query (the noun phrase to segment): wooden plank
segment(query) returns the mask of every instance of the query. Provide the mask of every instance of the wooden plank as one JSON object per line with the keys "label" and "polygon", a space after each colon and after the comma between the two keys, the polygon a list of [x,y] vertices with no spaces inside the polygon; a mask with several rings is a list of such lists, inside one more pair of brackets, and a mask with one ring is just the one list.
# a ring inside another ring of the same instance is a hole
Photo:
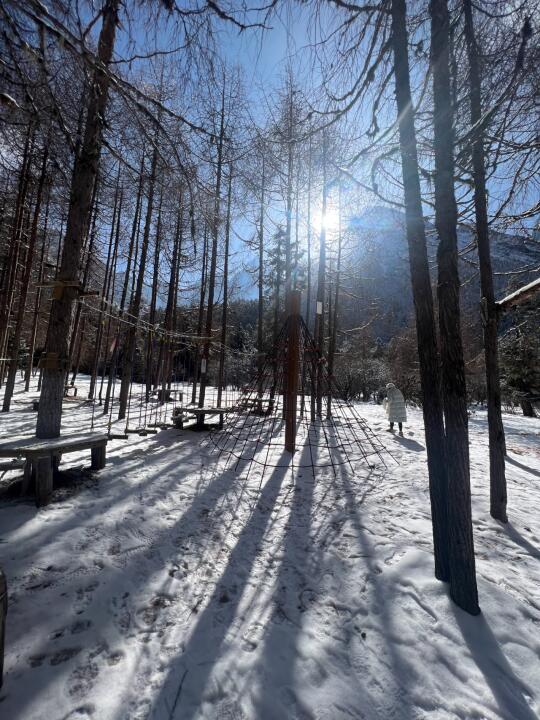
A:
{"label": "wooden plank", "polygon": [[15,459],[8,462],[0,462],[0,472],[4,472],[15,469],[22,469],[25,465],[25,461],[20,459]]}
{"label": "wooden plank", "polygon": [[192,407],[185,407],[181,409],[177,408],[177,413],[176,414],[177,416],[180,412],[184,414],[197,416],[202,414],[217,415],[221,415],[233,412],[237,412],[235,408],[218,408],[210,407],[206,408]]}
{"label": "wooden plank", "polygon": [[540,277],[528,284],[511,293],[504,298],[495,303],[496,307],[500,310],[504,310],[526,301],[535,294],[540,291]]}
{"label": "wooden plank", "polygon": [[59,451],[68,453],[107,443],[109,437],[105,434],[101,434],[93,433],[92,434],[65,436],[61,436],[57,438],[45,439],[37,438],[33,436],[21,438],[0,444],[0,457],[14,457],[44,454],[54,454]]}

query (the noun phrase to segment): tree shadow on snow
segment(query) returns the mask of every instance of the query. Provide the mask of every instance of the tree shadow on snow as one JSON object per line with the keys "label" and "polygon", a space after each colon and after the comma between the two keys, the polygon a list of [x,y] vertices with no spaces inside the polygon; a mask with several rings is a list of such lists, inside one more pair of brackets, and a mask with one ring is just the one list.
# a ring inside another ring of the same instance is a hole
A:
{"label": "tree shadow on snow", "polygon": [[513,542],[520,546],[532,557],[540,561],[540,549],[535,546],[531,543],[509,522],[504,524],[500,522],[500,526],[506,533]]}
{"label": "tree shadow on snow", "polygon": [[[254,509],[239,535],[235,546],[230,554],[225,568],[211,596],[193,629],[180,657],[172,660],[158,696],[152,704],[151,718],[175,718],[179,720],[189,720],[194,717],[204,700],[206,690],[213,668],[219,660],[222,647],[229,629],[233,624],[251,572],[254,566],[275,504],[289,465],[283,464],[274,469],[263,486]],[[208,648],[212,647],[212,655],[208,657]]]}
{"label": "tree shadow on snow", "polygon": [[[264,643],[257,670],[261,679],[255,703],[255,718],[284,717],[311,716],[310,709],[306,707],[295,690],[295,668],[298,657],[298,640],[303,630],[303,613],[307,609],[304,602],[304,593],[310,593],[312,601],[314,597],[313,589],[308,586],[307,577],[313,577],[310,571],[312,546],[310,534],[312,509],[315,479],[309,469],[306,467],[295,473],[292,499],[282,542],[282,558],[275,582],[275,591],[271,599],[271,611],[265,628]],[[301,469],[311,460],[313,449],[306,444],[301,451],[299,464]],[[280,695],[276,695],[276,687],[283,688]]]}
{"label": "tree shadow on snow", "polygon": [[[377,625],[385,630],[379,637],[385,648],[385,657],[381,658],[394,679],[393,687],[389,686],[385,688],[385,707],[381,708],[377,698],[370,698],[370,689],[373,685],[367,677],[365,686],[358,687],[360,695],[358,703],[366,718],[391,717],[403,720],[411,720],[418,716],[414,710],[414,703],[409,694],[407,685],[415,681],[415,670],[413,665],[407,662],[405,655],[394,638],[399,636],[400,632],[395,622],[391,600],[392,596],[388,597],[381,575],[381,568],[376,560],[377,552],[368,535],[369,531],[364,524],[354,488],[348,475],[347,469],[342,467],[338,473],[337,491],[345,498],[349,518],[354,529],[362,560],[367,570],[365,577],[366,592],[371,594],[371,599],[366,601],[377,615]],[[366,656],[371,652],[366,647]]]}
{"label": "tree shadow on snow", "polygon": [[526,465],[507,455],[505,459],[508,463],[521,469],[535,476],[540,478],[540,471],[532,468]]}
{"label": "tree shadow on snow", "polygon": [[532,690],[516,676],[505,656],[484,615],[472,617],[460,609],[453,603],[448,603],[453,611],[465,642],[470,650],[472,658],[483,675],[499,708],[501,717],[523,720],[539,720],[526,701],[525,696],[533,696]]}
{"label": "tree shadow on snow", "polygon": [[[174,551],[169,545],[177,547],[191,536],[191,532],[207,508],[215,509],[223,498],[236,500],[236,508],[239,503],[238,493],[242,494],[245,484],[236,480],[235,484],[238,489],[232,488],[231,473],[213,474],[200,478],[199,486],[188,501],[188,505],[172,526],[168,526],[154,535],[150,546],[146,546],[131,555],[128,562],[119,566],[107,568],[107,582],[101,581],[99,568],[88,574],[78,590],[75,584],[70,587],[70,579],[66,581],[66,595],[82,591],[85,586],[93,587],[92,606],[98,606],[103,603],[109,605],[114,598],[127,597],[130,593],[126,593],[127,580],[136,567],[141,585],[150,580],[153,574],[160,569],[160,563],[151,562],[149,567],[145,567],[145,558],[150,554],[153,547],[163,552]],[[35,543],[37,548],[47,544],[49,538],[56,537],[77,524],[93,524],[103,512],[99,497],[89,513],[67,513],[66,518],[33,534],[31,546]],[[130,498],[139,499],[142,492],[149,490],[153,492],[152,484],[156,474],[151,471],[141,482],[134,484],[123,484],[122,491],[109,498],[112,507],[125,503]],[[17,710],[23,718],[25,707],[47,688],[50,678],[43,674],[34,680],[17,702]],[[170,491],[175,490],[179,482],[178,473],[170,472],[175,468],[180,469],[176,458],[166,465],[160,464],[155,470],[161,474],[170,474],[170,478],[155,490],[160,500]],[[117,458],[117,469],[120,476],[126,473],[126,465],[130,466],[129,472],[133,471],[133,466],[143,465],[150,446],[154,451],[152,458],[162,450],[156,435],[146,448],[147,453],[134,463],[129,456]],[[107,624],[91,630],[84,640],[87,647],[103,643],[108,634]],[[34,655],[46,657],[59,648],[49,638],[44,639],[34,650]],[[2,691],[10,693],[9,669]],[[76,617],[70,614],[62,619],[66,626]],[[67,663],[62,669],[72,670],[72,666]],[[113,618],[109,615],[109,622],[113,624]],[[231,511],[234,520],[235,506]],[[108,511],[108,499],[104,509]],[[193,448],[193,454],[197,454],[197,449]],[[122,718],[128,717],[123,711]],[[169,588],[163,587],[165,594]],[[167,562],[168,558],[164,558],[163,563]]]}

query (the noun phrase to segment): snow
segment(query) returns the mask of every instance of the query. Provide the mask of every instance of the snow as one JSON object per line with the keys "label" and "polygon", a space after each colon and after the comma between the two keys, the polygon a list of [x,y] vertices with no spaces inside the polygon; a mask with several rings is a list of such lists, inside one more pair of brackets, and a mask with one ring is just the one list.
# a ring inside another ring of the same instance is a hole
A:
{"label": "snow", "polygon": [[[383,407],[363,404],[360,411],[398,461],[370,468],[357,464],[354,474],[343,464],[337,472],[318,470],[316,477],[299,462],[294,475],[279,457],[264,477],[216,464],[200,433],[167,429],[154,435],[109,441],[106,469],[91,474],[87,452],[69,454],[62,464],[68,475],[49,506],[37,510],[31,500],[5,499],[0,503],[0,562],[7,576],[9,592],[4,686],[0,691],[0,716],[14,720],[89,718],[96,720],[213,720],[299,720],[496,718],[533,720],[540,714],[540,421],[506,414],[508,457],[509,525],[490,519],[486,413],[473,412],[470,424],[474,522],[481,615],[471,618],[450,601],[447,586],[434,580],[423,430],[420,411],[410,408],[404,439],[387,432]],[[0,415],[0,440],[31,432],[36,416],[29,408],[31,397],[17,392],[12,413]],[[65,403],[65,431],[89,431],[91,406],[71,399]]]}

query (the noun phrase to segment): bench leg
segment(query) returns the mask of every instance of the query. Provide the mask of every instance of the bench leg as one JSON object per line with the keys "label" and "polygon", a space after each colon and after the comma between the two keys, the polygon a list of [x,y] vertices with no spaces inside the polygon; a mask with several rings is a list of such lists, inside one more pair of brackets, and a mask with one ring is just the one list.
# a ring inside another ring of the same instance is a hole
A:
{"label": "bench leg", "polygon": [[99,470],[104,468],[106,463],[106,445],[91,448],[91,466],[92,470]]}
{"label": "bench leg", "polygon": [[46,457],[44,458],[38,458],[35,463],[36,469],[36,505],[39,507],[46,505],[49,503],[53,488],[53,470],[51,457]]}
{"label": "bench leg", "polygon": [[7,610],[8,599],[7,596],[7,589],[4,581],[0,575],[0,688],[2,687],[3,681],[4,651],[5,625]]}
{"label": "bench leg", "polygon": [[21,491],[21,495],[25,496],[29,493],[32,475],[32,462],[28,457],[25,461]]}

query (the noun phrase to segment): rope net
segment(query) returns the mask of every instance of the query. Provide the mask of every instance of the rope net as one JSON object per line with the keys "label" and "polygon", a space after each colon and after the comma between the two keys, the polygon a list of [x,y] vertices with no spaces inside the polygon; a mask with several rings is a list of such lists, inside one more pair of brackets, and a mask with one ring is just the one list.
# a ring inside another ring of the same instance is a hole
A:
{"label": "rope net", "polygon": [[[256,467],[263,475],[266,470],[282,466],[291,466],[295,469],[309,468],[313,471],[329,469],[335,474],[340,466],[348,465],[353,472],[359,462],[374,468],[379,462],[386,466],[385,455],[390,455],[377,435],[372,431],[353,403],[347,401],[329,372],[326,360],[319,351],[303,319],[289,317],[278,336],[273,352],[267,356],[262,367],[242,393],[234,406],[224,413],[223,429],[213,428],[203,443],[218,463],[249,471]],[[299,323],[299,356],[297,384],[298,390],[296,408],[292,411],[287,401],[288,359],[290,350],[290,325],[293,321]],[[296,452],[292,454],[285,451],[286,428],[289,412],[294,412]]]}

